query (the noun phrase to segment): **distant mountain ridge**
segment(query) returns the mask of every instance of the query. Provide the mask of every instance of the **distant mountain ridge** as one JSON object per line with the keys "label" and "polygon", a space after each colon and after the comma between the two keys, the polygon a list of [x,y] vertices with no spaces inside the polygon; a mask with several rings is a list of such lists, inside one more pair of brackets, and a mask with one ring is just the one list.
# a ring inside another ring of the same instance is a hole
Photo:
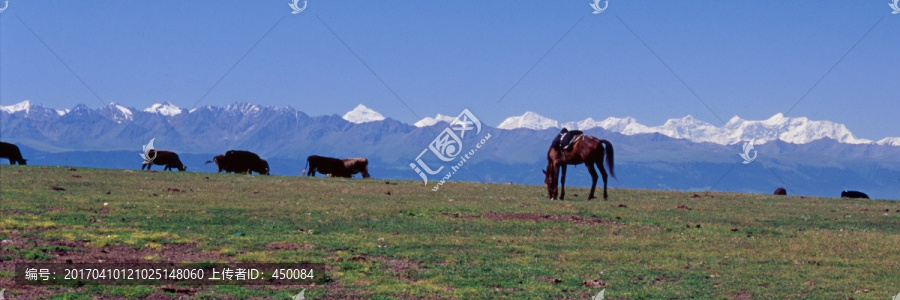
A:
{"label": "distant mountain ridge", "polygon": [[[600,122],[590,119],[570,125],[531,114],[511,123],[535,128],[502,129],[483,124],[481,135],[492,134],[492,139],[465,164],[472,170],[455,174],[453,180],[477,181],[542,185],[548,145],[560,126],[585,129],[586,133],[608,139],[615,145],[617,180],[609,182],[611,187],[693,190],[711,189],[733,191],[770,193],[776,186],[786,186],[790,193],[834,196],[837,189],[859,189],[877,198],[900,198],[900,139],[890,138],[881,143],[842,143],[841,125],[824,135],[800,134],[787,129],[828,127],[814,121],[776,118],[762,121],[744,121],[733,118],[725,127],[743,130],[742,135],[758,131],[765,143],[757,142],[758,158],[750,165],[741,165],[741,144],[718,144],[735,141],[740,135],[721,135],[722,129],[692,118],[682,118],[654,129],[637,123],[633,118],[608,118]],[[409,166],[454,118],[441,115],[412,125],[387,118],[363,105],[344,115],[310,116],[291,107],[275,107],[244,103],[183,109],[169,103],[159,103],[144,109],[129,108],[114,103],[95,109],[79,104],[67,110],[58,110],[27,102],[0,107],[0,139],[20,145],[30,165],[81,165],[91,167],[139,168],[141,146],[153,138],[158,149],[172,150],[182,154],[189,171],[216,171],[202,162],[231,148],[254,151],[270,161],[274,174],[299,175],[307,156],[314,154],[338,157],[368,157],[373,177],[421,180]],[[571,186],[590,184],[584,167],[569,168]],[[473,146],[475,136],[467,135],[462,141],[463,150]],[[807,139],[802,144],[786,142],[783,137]],[[537,198],[544,192],[533,186]]]}
{"label": "distant mountain ridge", "polygon": [[[658,133],[672,138],[688,140],[694,142],[706,142],[724,145],[731,145],[754,140],[757,145],[777,140],[795,144],[806,144],[819,139],[828,138],[847,144],[872,144],[892,146],[900,146],[900,137],[886,137],[877,141],[857,138],[842,124],[829,121],[811,120],[805,117],[787,118],[780,112],[765,120],[746,120],[734,115],[722,128],[689,116],[677,119],[670,119],[660,126],[648,126],[640,123],[633,117],[618,118],[612,116],[598,122],[591,117],[581,121],[562,123],[529,111],[520,116],[514,116],[506,119],[496,128],[510,130],[520,129],[541,130],[564,127],[583,130],[602,128],[608,131],[629,135]],[[135,111],[157,114],[166,118],[174,118],[183,113],[182,109],[166,101],[162,103],[156,103],[140,111],[112,103],[100,109],[99,113],[117,123],[121,123],[133,120]],[[9,106],[0,106],[0,111],[12,115],[23,115],[29,118],[54,119],[53,112],[61,118],[76,109],[78,114],[89,108],[78,104],[72,109],[52,109],[32,104],[26,100]],[[386,119],[383,115],[361,104],[343,115],[343,119],[351,123],[358,124],[382,121]],[[412,124],[417,127],[428,127],[452,121],[454,117],[438,114],[435,118],[427,117]],[[244,114],[260,111],[263,107],[248,103],[236,103],[223,107],[225,111],[239,111]],[[200,109],[218,109],[212,106],[191,109],[188,114],[194,113]],[[273,110],[294,110],[286,106],[285,108],[266,108]]]}

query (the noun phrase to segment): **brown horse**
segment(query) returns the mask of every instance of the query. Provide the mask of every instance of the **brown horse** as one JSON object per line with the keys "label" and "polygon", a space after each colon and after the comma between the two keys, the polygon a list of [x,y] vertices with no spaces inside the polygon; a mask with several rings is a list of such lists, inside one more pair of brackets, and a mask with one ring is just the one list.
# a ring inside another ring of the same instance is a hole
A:
{"label": "brown horse", "polygon": [[608,199],[607,188],[607,182],[608,176],[603,164],[604,156],[606,156],[606,164],[608,165],[610,175],[615,179],[614,166],[614,158],[613,146],[609,141],[586,135],[577,136],[575,143],[566,150],[561,151],[565,158],[561,157],[556,147],[551,146],[547,155],[548,161],[547,170],[543,170],[545,177],[545,183],[548,189],[548,199],[557,199],[557,185],[559,170],[561,167],[561,182],[562,188],[559,194],[559,199],[564,200],[567,165],[572,165],[585,164],[592,178],[592,184],[588,200],[596,198],[594,194],[598,178],[594,165],[598,167],[604,183],[604,187],[603,195],[604,199]]}

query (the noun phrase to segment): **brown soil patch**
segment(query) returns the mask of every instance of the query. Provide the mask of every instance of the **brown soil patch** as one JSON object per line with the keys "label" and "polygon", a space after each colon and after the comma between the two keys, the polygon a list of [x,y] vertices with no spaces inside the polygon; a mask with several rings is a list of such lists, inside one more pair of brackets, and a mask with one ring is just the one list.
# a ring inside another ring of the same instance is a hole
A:
{"label": "brown soil patch", "polygon": [[608,284],[607,283],[603,281],[598,279],[593,279],[595,280],[586,280],[582,282],[582,285],[588,288],[592,288],[597,289],[602,288],[608,286]]}
{"label": "brown soil patch", "polygon": [[557,278],[553,277],[543,276],[540,278],[541,280],[542,281],[557,284],[562,282],[562,279]]}
{"label": "brown soil patch", "polygon": [[391,269],[391,271],[395,273],[409,275],[418,271],[419,267],[418,268],[419,262],[412,260],[403,258],[397,259],[382,257],[375,257],[380,261],[388,265]]}
{"label": "brown soil patch", "polygon": [[592,226],[597,225],[602,225],[611,226],[609,225],[619,226],[623,224],[613,221],[611,221],[598,218],[584,217],[573,215],[559,215],[532,213],[499,213],[489,212],[485,213],[472,215],[466,215],[458,213],[442,213],[442,215],[455,218],[464,218],[468,219],[479,218],[484,218],[495,221],[514,220],[523,220],[539,222],[544,221],[568,221],[575,224]]}
{"label": "brown soil patch", "polygon": [[741,300],[747,299],[751,299],[753,298],[752,293],[751,293],[748,291],[742,291],[742,292],[735,294],[730,295],[729,298],[730,299]]}
{"label": "brown soil patch", "polygon": [[[348,261],[364,263],[374,261],[384,263],[389,267],[391,272],[397,276],[401,280],[405,282],[415,282],[419,280],[412,278],[412,275],[419,272],[420,268],[420,262],[414,260],[403,258],[392,258],[381,256],[370,256],[360,255],[348,259]],[[339,257],[336,261],[343,261]]]}

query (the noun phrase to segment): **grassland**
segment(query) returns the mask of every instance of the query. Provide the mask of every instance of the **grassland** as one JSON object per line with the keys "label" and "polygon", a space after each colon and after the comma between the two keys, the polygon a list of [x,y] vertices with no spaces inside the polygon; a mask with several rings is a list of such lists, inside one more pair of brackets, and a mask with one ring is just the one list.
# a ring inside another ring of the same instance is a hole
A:
{"label": "grassland", "polygon": [[[0,268],[0,288],[6,288],[6,299],[181,298],[210,299],[289,299],[305,287],[307,299],[451,298],[586,299],[604,289],[606,299],[747,299],[751,298],[888,299],[900,291],[900,202],[723,193],[694,193],[648,190],[612,189],[610,201],[585,201],[586,189],[571,188],[567,194],[574,200],[552,201],[544,199],[544,187],[450,182],[434,193],[421,182],[217,174],[182,172],[150,172],[38,166],[1,166],[0,173]],[[110,262],[138,259],[149,262],[210,261],[247,262],[309,262],[326,264],[329,270],[316,285],[285,287],[261,286],[200,286],[174,290],[156,286],[126,286],[36,287],[13,285],[13,264],[25,261],[94,262],[100,258]]]}

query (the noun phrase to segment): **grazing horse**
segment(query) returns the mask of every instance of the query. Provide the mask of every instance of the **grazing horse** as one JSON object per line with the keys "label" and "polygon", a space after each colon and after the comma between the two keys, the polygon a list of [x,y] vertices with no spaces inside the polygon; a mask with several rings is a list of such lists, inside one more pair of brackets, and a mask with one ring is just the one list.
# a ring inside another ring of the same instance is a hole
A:
{"label": "grazing horse", "polygon": [[[573,145],[564,150],[559,150],[558,145],[552,145],[548,151],[547,156],[548,159],[547,170],[543,170],[545,177],[545,183],[547,186],[549,199],[556,199],[558,190],[557,182],[560,181],[562,187],[559,192],[559,200],[564,200],[565,179],[566,177],[567,165],[572,165],[585,164],[587,167],[592,179],[592,184],[588,200],[596,198],[594,194],[598,178],[594,165],[598,167],[603,180],[604,185],[603,198],[608,199],[607,188],[607,183],[608,175],[603,165],[604,155],[609,169],[609,174],[615,179],[614,166],[614,157],[613,146],[609,141],[599,139],[593,136],[583,135],[579,135]],[[561,177],[558,176],[561,169]]]}

